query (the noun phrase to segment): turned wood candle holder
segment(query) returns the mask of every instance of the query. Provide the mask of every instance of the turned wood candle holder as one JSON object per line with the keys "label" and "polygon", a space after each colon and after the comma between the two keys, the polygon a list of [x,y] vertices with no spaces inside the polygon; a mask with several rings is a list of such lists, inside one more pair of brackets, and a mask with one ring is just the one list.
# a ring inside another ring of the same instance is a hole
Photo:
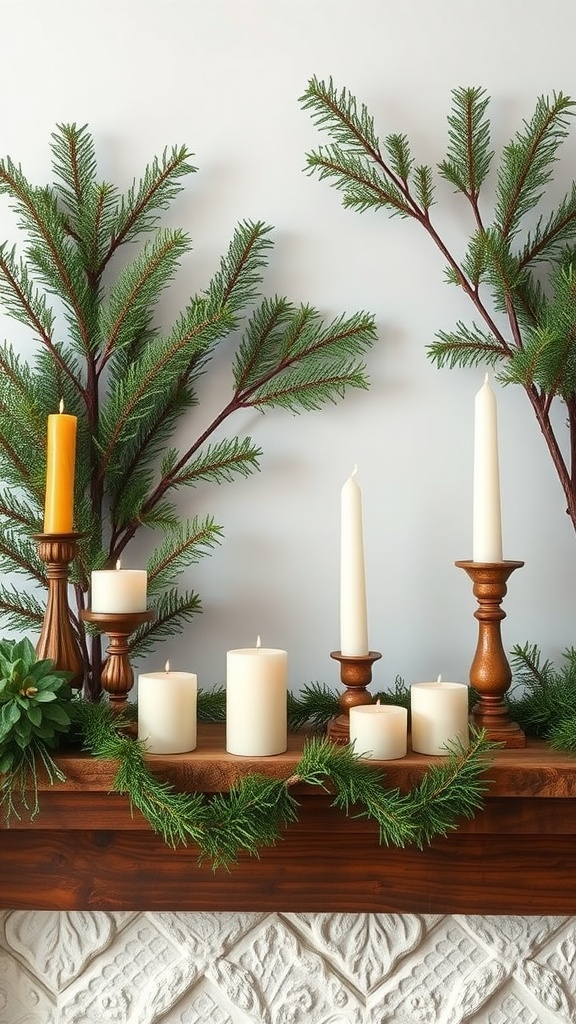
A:
{"label": "turned wood candle holder", "polygon": [[135,612],[107,613],[82,610],[80,614],[84,621],[97,626],[98,630],[109,637],[110,644],[106,651],[107,657],[102,670],[101,679],[102,687],[108,694],[112,709],[119,713],[125,709],[129,693],[134,683],[134,676],[129,657],[130,650],[129,637],[143,624],[154,620],[156,612],[150,610]]}
{"label": "turned wood candle holder", "polygon": [[352,656],[344,655],[339,651],[332,651],[330,657],[340,662],[340,678],[346,689],[339,697],[338,702],[342,713],[329,721],[327,727],[327,737],[335,743],[343,745],[349,743],[349,711],[351,707],[374,703],[374,697],[366,690],[372,678],[372,664],[381,658],[381,653],[372,650],[366,656]]}
{"label": "turned wood candle holder", "polygon": [[76,554],[77,548],[77,540],[83,535],[76,533],[57,534],[47,533],[31,535],[37,543],[39,556],[47,564],[47,576],[48,596],[41,634],[36,647],[36,653],[40,659],[51,659],[56,669],[73,673],[69,685],[77,689],[83,685],[84,677],[84,664],[78,638],[73,627],[68,600],[68,581],[70,573],[69,567]]}
{"label": "turned wood candle holder", "polygon": [[501,632],[501,622],[507,615],[500,606],[507,591],[507,580],[514,570],[523,566],[524,562],[507,560],[496,563],[485,563],[470,561],[457,561],[454,565],[464,569],[473,582],[473,592],[479,606],[474,615],[479,624],[478,642],[469,677],[471,686],[479,695],[479,700],[472,709],[472,723],[485,730],[489,739],[503,743],[507,747],[524,747],[526,743],[525,735],[518,724],[510,720],[508,709],[502,698],[511,685],[512,673],[502,645]]}

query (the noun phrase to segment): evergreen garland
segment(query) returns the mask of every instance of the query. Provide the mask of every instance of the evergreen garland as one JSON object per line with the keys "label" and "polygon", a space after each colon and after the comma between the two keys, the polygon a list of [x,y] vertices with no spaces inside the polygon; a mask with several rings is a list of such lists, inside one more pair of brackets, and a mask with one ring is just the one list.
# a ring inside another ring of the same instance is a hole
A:
{"label": "evergreen garland", "polygon": [[564,505],[576,530],[576,362],[573,351],[576,338],[576,181],[572,181],[559,201],[553,182],[562,144],[567,140],[576,102],[561,92],[539,97],[530,116],[502,151],[494,176],[488,110],[490,98],[482,87],[462,87],[453,89],[446,155],[434,168],[464,203],[470,216],[470,236],[464,252],[458,255],[442,233],[433,212],[436,200],[434,169],[417,162],[405,133],[395,132],[379,137],[368,109],[347,89],[314,77],[309,82],[300,102],[330,141],[307,155],[307,170],[341,191],[343,206],[361,212],[373,210],[418,223],[445,261],[445,280],[463,290],[476,320],[439,331],[427,352],[439,367],[490,365],[498,369],[498,380],[523,386],[542,432],[564,494]]}
{"label": "evergreen garland", "polygon": [[473,729],[469,748],[452,747],[443,761],[428,768],[418,786],[409,793],[384,789],[382,770],[360,759],[351,746],[337,746],[322,735],[306,739],[301,759],[288,779],[280,780],[253,773],[241,777],[227,792],[208,797],[200,793],[181,793],[153,773],[146,760],[145,745],[121,733],[127,720],[112,712],[108,704],[79,701],[75,703],[75,717],[87,750],[94,756],[119,762],[112,790],[127,795],[132,806],[139,810],[158,834],[172,847],[193,842],[199,849],[199,861],[209,860],[215,869],[235,864],[241,851],[256,857],[261,848],[276,844],[283,830],[298,818],[298,804],[290,790],[298,783],[317,786],[334,793],[333,806],[348,814],[378,822],[380,844],[401,847],[414,845],[421,849],[434,838],[458,827],[459,820],[470,818],[482,807],[483,795],[488,785],[485,774],[494,744],[486,740],[484,733]]}

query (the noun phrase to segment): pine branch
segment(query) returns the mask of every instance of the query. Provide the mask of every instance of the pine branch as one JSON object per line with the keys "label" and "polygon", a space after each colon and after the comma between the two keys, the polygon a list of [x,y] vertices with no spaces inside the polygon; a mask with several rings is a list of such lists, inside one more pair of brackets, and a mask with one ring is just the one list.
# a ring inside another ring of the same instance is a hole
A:
{"label": "pine branch", "polygon": [[33,595],[29,594],[20,587],[16,587],[12,584],[0,584],[0,611],[5,618],[7,626],[10,630],[26,635],[31,631],[35,633],[40,631],[44,620],[45,608]]}
{"label": "pine branch", "polygon": [[73,244],[66,234],[64,222],[58,209],[55,197],[50,188],[32,188],[19,167],[8,157],[0,162],[0,194],[7,194],[14,202],[14,209],[20,217],[20,224],[28,233],[30,241],[26,254],[29,263],[36,271],[47,290],[59,295],[65,307],[72,315],[70,322],[72,332],[86,351],[90,347],[84,316],[84,307],[86,300],[86,282],[77,263]]}
{"label": "pine branch", "polygon": [[576,236],[576,182],[573,182],[569,194],[563,198],[556,210],[551,213],[544,225],[542,216],[539,218],[535,229],[527,234],[526,242],[520,254],[520,265],[523,269],[533,263],[537,264],[546,261],[553,261],[562,256],[565,247],[573,243]]}
{"label": "pine branch", "polygon": [[558,148],[568,134],[568,118],[573,116],[575,103],[562,93],[554,94],[551,100],[542,96],[538,98],[531,122],[524,122],[524,131],[518,131],[514,139],[504,148],[500,171],[498,175],[495,214],[495,224],[502,238],[506,240],[514,236],[519,229],[521,219],[537,205],[552,177],[552,172]]}
{"label": "pine branch", "polygon": [[134,182],[126,195],[120,199],[116,210],[114,231],[107,250],[102,258],[98,267],[96,276],[100,278],[111,258],[121,245],[134,240],[141,234],[147,233],[156,227],[158,219],[157,211],[168,209],[171,202],[182,189],[181,179],[197,169],[189,163],[190,152],[184,147],[174,147],[170,150],[165,149],[161,159],[155,158],[147,167],[138,185]]}
{"label": "pine branch", "polygon": [[53,171],[60,183],[57,187],[57,193],[70,214],[85,206],[96,182],[97,163],[93,139],[86,124],[79,128],[74,124],[58,124],[52,136]]}
{"label": "pine branch", "polygon": [[517,644],[512,650],[510,657],[510,662],[515,676],[519,684],[530,689],[545,688],[551,683],[554,677],[554,667],[551,661],[547,659],[543,664],[541,653],[537,645],[527,643],[523,646]]}
{"label": "pine branch", "polygon": [[427,346],[427,350],[432,360],[440,367],[498,365],[507,355],[498,340],[482,330],[475,324],[467,325],[459,320],[453,332],[439,331],[434,342]]}
{"label": "pine branch", "polygon": [[449,144],[446,158],[438,165],[440,174],[466,196],[474,208],[479,226],[481,225],[477,203],[481,187],[487,177],[494,154],[490,148],[490,122],[484,117],[490,101],[484,89],[475,87],[453,89],[453,111],[448,117],[449,133]]}
{"label": "pine branch", "polygon": [[212,516],[207,516],[201,522],[198,517],[179,524],[178,528],[170,531],[162,545],[153,553],[148,563],[148,591],[150,595],[161,594],[181,572],[193,564],[197,564],[200,560],[212,551],[222,538],[222,528],[217,525]]}
{"label": "pine branch", "polygon": [[138,361],[132,364],[125,378],[116,382],[111,388],[108,401],[101,411],[99,445],[101,453],[99,472],[100,481],[106,479],[113,487],[115,477],[123,477],[123,462],[120,454],[126,451],[131,458],[135,447],[139,446],[140,429],[146,430],[149,419],[155,420],[158,402],[167,406],[174,389],[174,380],[187,370],[191,360],[195,360],[229,329],[225,313],[212,311],[206,301],[197,300],[189,309],[187,317],[177,325],[170,339],[149,346]]}
{"label": "pine branch", "polygon": [[[532,265],[547,259],[566,269],[572,262],[576,220],[576,183],[546,220],[541,215],[522,250],[514,251],[519,231],[545,194],[576,103],[561,93],[538,99],[533,117],[503,151],[496,177],[496,199],[492,225],[485,228],[480,206],[480,187],[487,179],[492,159],[487,112],[488,97],[481,88],[454,89],[447,158],[438,165],[439,172],[468,198],[475,224],[463,260],[457,258],[431,220],[428,207],[434,183],[427,178],[415,185],[412,157],[404,134],[388,135],[388,164],[376,144],[374,131],[370,136],[355,119],[356,102],[350,93],[312,79],[301,101],[317,125],[333,137],[330,145],[308,157],[308,167],[344,191],[344,204],[361,209],[386,204],[383,195],[376,199],[380,177],[396,191],[389,201],[388,213],[400,212],[418,221],[446,260],[448,281],[462,289],[484,326],[441,333],[428,352],[440,366],[475,365],[480,361],[512,363],[512,371],[501,379],[521,380],[542,432],[561,485],[571,520],[576,529],[576,374],[571,353],[571,302],[557,307],[559,334],[552,332],[548,318],[547,282],[541,273],[531,274]],[[567,444],[561,442],[557,425],[549,414],[555,395],[565,398],[569,433]],[[522,354],[532,339],[538,342],[526,358]]]}
{"label": "pine branch", "polygon": [[238,314],[257,298],[259,287],[262,281],[262,269],[267,263],[267,254],[273,247],[273,242],[269,235],[272,228],[262,222],[242,221],[237,225],[226,255],[221,260],[219,270],[212,279],[206,293],[213,308],[226,308],[230,314]]}
{"label": "pine branch", "polygon": [[163,230],[156,233],[154,240],[143,247],[136,260],[122,271],[110,291],[107,306],[100,311],[100,330],[103,340],[103,348],[98,360],[98,373],[102,372],[112,354],[131,344],[134,335],[148,327],[153,309],[159,301],[163,291],[174,277],[183,254],[191,250],[190,240],[184,231]]}
{"label": "pine branch", "polygon": [[315,730],[321,730],[330,719],[339,713],[338,694],[323,684],[316,682],[305,685],[297,696],[289,691],[288,698],[288,725],[291,731],[297,731],[307,726]]}
{"label": "pine branch", "polygon": [[44,588],[45,584],[45,568],[38,556],[36,547],[33,542],[5,526],[2,530],[0,537],[0,571],[21,573]]}
{"label": "pine branch", "polygon": [[374,130],[374,122],[365,104],[359,105],[354,95],[346,88],[337,90],[331,77],[326,84],[315,76],[310,79],[306,90],[300,99],[303,109],[310,110],[312,119],[316,126],[329,132],[340,146],[349,152],[360,154],[368,153],[375,159],[379,154],[379,142]]}
{"label": "pine branch", "polygon": [[[271,369],[266,369],[266,356],[262,357],[262,336],[257,331],[246,337],[246,343],[242,351],[242,362],[238,361],[235,366],[238,399],[243,406],[279,405],[295,412],[300,408],[315,409],[327,401],[334,401],[343,394],[348,387],[367,387],[367,382],[363,365],[350,358],[364,352],[371,344],[375,336],[375,326],[372,316],[360,313],[350,318],[341,317],[326,327],[322,324],[319,312],[308,306],[302,306],[295,310],[283,309],[282,337],[273,337],[273,347],[277,349],[280,357]],[[240,392],[240,383],[247,375],[249,365],[251,382]]]}
{"label": "pine branch", "polygon": [[237,475],[246,477],[259,468],[258,460],[262,454],[261,450],[254,445],[250,437],[225,439],[209,445],[192,461],[187,464],[186,468],[179,471],[173,470],[165,479],[170,480],[170,487],[197,485],[201,481],[212,481],[216,483],[229,482]]}
{"label": "pine branch", "polygon": [[131,657],[135,659],[142,657],[153,649],[160,640],[173,635],[181,630],[184,624],[202,611],[200,597],[194,591],[186,591],[180,594],[177,588],[173,587],[156,599],[154,606],[156,617],[153,622],[140,627],[131,641]]}
{"label": "pine branch", "polygon": [[226,688],[222,685],[209,691],[199,688],[197,694],[197,712],[199,721],[208,722],[224,722],[226,711]]}

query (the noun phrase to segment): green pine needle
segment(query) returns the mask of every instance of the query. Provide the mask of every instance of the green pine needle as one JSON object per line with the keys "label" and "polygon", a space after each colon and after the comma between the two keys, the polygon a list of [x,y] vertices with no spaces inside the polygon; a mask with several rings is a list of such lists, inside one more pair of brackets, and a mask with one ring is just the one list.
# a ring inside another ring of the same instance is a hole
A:
{"label": "green pine needle", "polygon": [[[113,789],[128,796],[131,806],[139,810],[169,846],[196,844],[199,861],[209,860],[214,869],[232,866],[241,854],[258,856],[260,849],[276,844],[287,827],[298,819],[298,803],[291,791],[296,784],[314,785],[333,795],[333,805],[347,815],[370,818],[378,824],[380,843],[400,847],[411,845],[424,846],[436,835],[443,835],[463,818],[469,817],[482,806],[482,796],[487,784],[484,776],[493,744],[488,743],[482,733],[474,734],[469,749],[449,751],[445,763],[429,768],[416,790],[405,794],[385,788],[382,770],[361,759],[350,745],[337,745],[322,735],[306,739],[300,759],[289,779],[272,779],[255,772],[241,777],[228,792],[208,797],[202,794],[182,793],[155,776],[147,763],[144,744],[121,734],[127,719],[117,716],[107,704],[75,703],[75,722],[84,738],[84,746],[94,756],[118,762]],[[218,720],[225,705],[225,690],[219,687],[211,693],[199,692],[199,718]],[[305,693],[302,705],[328,699],[329,695],[316,684]]]}

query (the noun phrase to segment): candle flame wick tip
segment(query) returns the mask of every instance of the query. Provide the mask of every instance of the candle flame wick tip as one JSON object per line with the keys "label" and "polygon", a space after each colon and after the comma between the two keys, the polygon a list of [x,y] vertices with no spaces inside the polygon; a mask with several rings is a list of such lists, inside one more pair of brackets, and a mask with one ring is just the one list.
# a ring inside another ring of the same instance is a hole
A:
{"label": "candle flame wick tip", "polygon": [[258,635],[256,643],[256,648],[259,649],[261,648],[261,637]]}
{"label": "candle flame wick tip", "polygon": [[442,683],[442,678],[440,673],[437,678],[437,683],[440,684]]}
{"label": "candle flame wick tip", "polygon": [[168,659],[165,664],[165,671],[168,675],[170,671],[170,663]]}

